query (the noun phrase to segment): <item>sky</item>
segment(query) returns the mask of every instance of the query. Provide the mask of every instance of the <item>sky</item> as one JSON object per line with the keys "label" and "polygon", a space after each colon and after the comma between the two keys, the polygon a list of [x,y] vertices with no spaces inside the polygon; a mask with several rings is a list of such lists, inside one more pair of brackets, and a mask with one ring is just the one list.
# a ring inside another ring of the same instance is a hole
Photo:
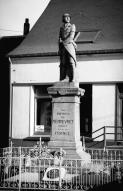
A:
{"label": "sky", "polygon": [[43,12],[50,0],[0,0],[0,37],[5,36],[23,35],[23,27],[25,20],[25,18],[29,18],[30,25],[30,29],[33,27],[36,22]]}

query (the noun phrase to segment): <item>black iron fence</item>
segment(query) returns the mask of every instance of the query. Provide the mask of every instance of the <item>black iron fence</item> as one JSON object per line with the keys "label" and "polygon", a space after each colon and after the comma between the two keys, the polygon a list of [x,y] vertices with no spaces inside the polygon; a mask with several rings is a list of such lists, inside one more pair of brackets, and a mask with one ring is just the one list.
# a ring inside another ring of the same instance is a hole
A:
{"label": "black iron fence", "polygon": [[91,161],[87,163],[84,160],[66,159],[61,155],[55,155],[47,154],[48,152],[43,153],[41,149],[34,150],[31,148],[19,148],[8,148],[4,149],[3,155],[0,159],[0,188],[20,190],[25,189],[44,190],[87,190],[96,186],[104,185],[108,183],[114,182],[118,182],[120,184],[123,180],[123,158],[122,151],[116,151],[112,150],[108,151],[100,150],[87,150],[91,155]]}

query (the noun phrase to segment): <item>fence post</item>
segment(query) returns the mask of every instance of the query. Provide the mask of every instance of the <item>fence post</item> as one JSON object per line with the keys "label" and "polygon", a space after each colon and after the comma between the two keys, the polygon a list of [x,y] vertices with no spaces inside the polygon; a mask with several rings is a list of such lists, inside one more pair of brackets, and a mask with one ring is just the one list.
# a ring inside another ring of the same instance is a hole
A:
{"label": "fence post", "polygon": [[85,150],[85,136],[82,136],[83,148],[84,152]]}
{"label": "fence post", "polygon": [[21,147],[19,147],[19,191],[21,190]]}
{"label": "fence post", "polygon": [[40,151],[39,150],[40,154],[39,154],[41,158],[41,147],[42,149],[41,137],[40,138],[39,148],[40,147],[39,149]]}
{"label": "fence post", "polygon": [[61,191],[61,171],[62,159],[62,148],[60,148],[60,157],[59,155],[60,159],[59,170],[59,190]]}
{"label": "fence post", "polygon": [[106,148],[106,126],[104,126],[104,151]]}

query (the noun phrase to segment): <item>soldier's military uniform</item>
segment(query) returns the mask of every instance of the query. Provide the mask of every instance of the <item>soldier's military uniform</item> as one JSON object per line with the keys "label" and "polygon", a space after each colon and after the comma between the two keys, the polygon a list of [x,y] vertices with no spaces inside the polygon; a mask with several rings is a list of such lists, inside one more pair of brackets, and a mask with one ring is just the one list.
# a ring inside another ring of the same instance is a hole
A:
{"label": "soldier's military uniform", "polygon": [[74,24],[68,23],[64,23],[62,27],[61,25],[59,36],[59,46],[60,62],[60,80],[65,80],[69,79],[70,83],[72,81],[74,81],[75,75],[76,59],[76,52],[75,54],[76,49],[76,45],[74,41],[74,39],[76,28]]}

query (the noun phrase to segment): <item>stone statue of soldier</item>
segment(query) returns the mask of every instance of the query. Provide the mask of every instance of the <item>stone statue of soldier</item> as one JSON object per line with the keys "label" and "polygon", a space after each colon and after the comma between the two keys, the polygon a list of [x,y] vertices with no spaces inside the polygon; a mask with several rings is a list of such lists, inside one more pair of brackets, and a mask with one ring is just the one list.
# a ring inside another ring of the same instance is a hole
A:
{"label": "stone statue of soldier", "polygon": [[76,50],[77,46],[74,40],[76,29],[75,25],[70,23],[71,17],[68,13],[65,13],[62,18],[63,24],[60,28],[59,37],[59,46],[60,64],[60,81],[67,81],[71,82],[75,81],[75,76],[76,58]]}

